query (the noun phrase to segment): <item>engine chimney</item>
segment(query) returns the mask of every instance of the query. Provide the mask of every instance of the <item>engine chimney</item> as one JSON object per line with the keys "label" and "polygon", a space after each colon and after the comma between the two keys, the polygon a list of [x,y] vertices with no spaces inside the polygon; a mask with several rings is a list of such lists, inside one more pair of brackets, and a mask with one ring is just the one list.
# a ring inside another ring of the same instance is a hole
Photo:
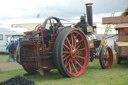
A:
{"label": "engine chimney", "polygon": [[89,3],[85,4],[86,6],[87,19],[89,25],[93,27],[93,18],[92,11],[92,7],[93,3]]}

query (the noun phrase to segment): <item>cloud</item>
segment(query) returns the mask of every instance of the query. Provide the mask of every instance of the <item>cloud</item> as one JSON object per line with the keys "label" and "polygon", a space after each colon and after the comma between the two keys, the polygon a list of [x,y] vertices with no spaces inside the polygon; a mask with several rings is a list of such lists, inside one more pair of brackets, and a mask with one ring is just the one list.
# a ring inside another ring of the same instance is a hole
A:
{"label": "cloud", "polygon": [[87,0],[88,2],[91,1],[93,4],[94,2],[93,10],[94,8],[94,13],[108,13],[117,12],[121,12],[125,10],[127,7],[128,9],[128,4],[127,6],[128,0]]}
{"label": "cloud", "polygon": [[85,6],[84,4],[88,2],[90,2],[94,3],[93,10],[95,14],[102,13],[114,12],[123,11],[127,6],[128,1],[126,0],[2,0],[2,2],[0,4],[0,19],[9,19],[26,18],[36,18],[37,15],[40,14],[40,17],[43,18],[47,17],[52,16],[62,17],[69,18],[77,16],[79,16],[84,13],[86,12]]}
{"label": "cloud", "polygon": [[[82,14],[86,12],[85,2],[86,3],[90,2],[94,3],[93,8],[94,17],[94,21],[99,20],[101,21],[101,17],[105,16],[104,14],[107,13],[117,12],[121,12],[125,10],[128,7],[127,2],[128,4],[128,0],[2,0],[0,4],[0,25],[9,25],[17,23],[29,23],[27,22],[34,23],[38,22],[40,21],[36,20],[37,15],[40,15],[37,17],[40,17],[42,19],[52,16],[63,18],[70,18],[78,17]],[[103,15],[102,16],[98,14],[103,14]]]}

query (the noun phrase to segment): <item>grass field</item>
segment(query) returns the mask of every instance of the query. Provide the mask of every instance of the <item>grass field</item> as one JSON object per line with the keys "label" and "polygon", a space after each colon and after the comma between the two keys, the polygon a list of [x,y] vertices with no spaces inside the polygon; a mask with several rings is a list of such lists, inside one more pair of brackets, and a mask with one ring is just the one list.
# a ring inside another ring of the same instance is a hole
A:
{"label": "grass field", "polygon": [[[7,54],[3,54],[5,55],[0,54],[0,71],[10,70],[22,68],[18,63],[14,62],[7,62],[8,56]],[[11,61],[12,61],[12,60],[11,59]]]}
{"label": "grass field", "polygon": [[[96,59],[92,62],[90,62],[84,74],[78,77],[68,78],[64,78],[66,77],[61,76],[57,70],[53,70],[49,73],[47,73],[42,76],[38,74],[36,75],[32,75],[25,77],[29,80],[33,80],[36,84],[37,85],[128,85],[128,64],[127,62],[120,65],[117,65],[115,61],[114,62],[113,67],[112,65],[111,69],[106,69],[108,70],[104,69],[105,70],[101,69],[98,59]],[[0,55],[0,67],[2,70],[0,72],[0,82],[5,81],[10,78],[14,77],[18,75],[22,76],[26,73],[22,68],[22,67],[15,62],[16,63],[10,62],[9,64],[6,60],[8,55]],[[10,69],[10,65],[12,65],[11,67]],[[5,67],[6,65],[6,69]],[[2,65],[3,64],[5,65]]]}

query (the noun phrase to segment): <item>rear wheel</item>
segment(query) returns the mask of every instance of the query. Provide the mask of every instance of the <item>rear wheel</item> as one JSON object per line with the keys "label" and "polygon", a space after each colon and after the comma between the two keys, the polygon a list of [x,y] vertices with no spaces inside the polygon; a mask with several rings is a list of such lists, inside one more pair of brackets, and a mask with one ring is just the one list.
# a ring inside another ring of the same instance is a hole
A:
{"label": "rear wheel", "polygon": [[67,76],[62,67],[60,64],[61,62],[59,59],[60,55],[59,57],[59,48],[58,50],[60,43],[60,41],[64,32],[62,30],[58,35],[55,41],[54,50],[54,62],[56,66],[56,67],[61,75],[65,76],[66,77]]}
{"label": "rear wheel", "polygon": [[59,65],[58,69],[60,73],[65,75],[66,76],[70,77],[77,76],[81,76],[79,75],[83,74],[87,67],[89,59],[89,50],[88,43],[84,34],[81,30],[75,29],[66,29],[62,31],[62,34],[60,40],[58,42],[59,44],[57,48],[54,49],[59,49],[56,52],[57,55],[55,55],[56,57],[55,61],[59,62],[57,63],[57,67]]}
{"label": "rear wheel", "polygon": [[112,66],[113,62],[113,53],[110,47],[106,46],[101,49],[99,58],[100,64],[103,69],[108,69]]}

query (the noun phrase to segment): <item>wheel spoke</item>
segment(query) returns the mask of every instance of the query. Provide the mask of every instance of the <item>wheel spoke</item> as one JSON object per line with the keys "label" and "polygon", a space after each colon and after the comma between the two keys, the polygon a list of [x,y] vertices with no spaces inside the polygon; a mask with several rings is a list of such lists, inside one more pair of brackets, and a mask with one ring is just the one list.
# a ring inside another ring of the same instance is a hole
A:
{"label": "wheel spoke", "polygon": [[69,48],[65,43],[64,45],[68,50]]}
{"label": "wheel spoke", "polygon": [[85,48],[81,48],[81,49],[76,50],[78,51],[82,51],[87,49]]}
{"label": "wheel spoke", "polygon": [[109,65],[110,64],[110,60],[108,59],[106,59],[106,65]]}
{"label": "wheel spoke", "polygon": [[77,57],[81,59],[85,60],[85,58],[79,55]]}
{"label": "wheel spoke", "polygon": [[67,49],[64,45],[63,50],[65,50],[66,52]]}
{"label": "wheel spoke", "polygon": [[76,74],[78,72],[73,62],[72,61],[73,69],[74,67]]}
{"label": "wheel spoke", "polygon": [[78,61],[79,63],[80,61],[80,60],[77,56],[76,58]]}
{"label": "wheel spoke", "polygon": [[[77,57],[75,58],[78,59],[74,61],[81,67],[82,66],[81,63],[82,65],[81,61],[83,60],[79,61],[81,60]],[[84,60],[85,60],[85,59],[84,58]],[[78,61],[77,62],[77,60],[78,60]]]}
{"label": "wheel spoke", "polygon": [[71,60],[71,57],[66,64],[65,62],[65,64],[66,69],[69,64]]}
{"label": "wheel spoke", "polygon": [[69,41],[68,36],[66,39],[69,45],[70,46],[71,46],[71,42]]}
{"label": "wheel spoke", "polygon": [[106,58],[107,62],[108,61],[112,60],[110,58]]}
{"label": "wheel spoke", "polygon": [[76,40],[74,40],[74,47],[76,47]]}
{"label": "wheel spoke", "polygon": [[75,45],[77,46],[84,41],[82,40],[81,40]]}
{"label": "wheel spoke", "polygon": [[67,56],[63,59],[64,61],[68,59],[69,57],[70,59],[70,55]]}
{"label": "wheel spoke", "polygon": [[67,54],[64,54],[63,57],[64,58]]}
{"label": "wheel spoke", "polygon": [[106,60],[104,60],[105,65],[106,64]]}
{"label": "wheel spoke", "polygon": [[69,64],[69,70],[71,73],[71,68],[72,70],[70,63]]}
{"label": "wheel spoke", "polygon": [[75,45],[74,46],[76,47],[77,40],[76,42],[78,35],[78,34],[75,36],[73,37],[75,37],[74,42]]}
{"label": "wheel spoke", "polygon": [[72,47],[73,45],[73,33],[71,33],[70,39],[72,43]]}
{"label": "wheel spoke", "polygon": [[79,34],[76,34],[75,39],[77,39],[78,35]]}
{"label": "wheel spoke", "polygon": [[108,57],[108,52],[109,51],[105,50],[104,57],[104,59],[107,59]]}
{"label": "wheel spoke", "polygon": [[81,52],[77,52],[78,55],[82,55],[82,53]]}
{"label": "wheel spoke", "polygon": [[63,51],[63,53],[69,54],[71,52],[67,51]]}
{"label": "wheel spoke", "polygon": [[76,62],[74,60],[76,59],[73,59],[75,65],[76,67]]}
{"label": "wheel spoke", "polygon": [[81,45],[78,45],[76,49],[77,51],[79,49]]}
{"label": "wheel spoke", "polygon": [[79,62],[75,60],[75,61],[82,69],[82,66]]}
{"label": "wheel spoke", "polygon": [[109,56],[107,53],[106,57],[108,58]]}
{"label": "wheel spoke", "polygon": [[108,58],[109,54],[108,55],[108,50],[106,53],[106,57]]}

